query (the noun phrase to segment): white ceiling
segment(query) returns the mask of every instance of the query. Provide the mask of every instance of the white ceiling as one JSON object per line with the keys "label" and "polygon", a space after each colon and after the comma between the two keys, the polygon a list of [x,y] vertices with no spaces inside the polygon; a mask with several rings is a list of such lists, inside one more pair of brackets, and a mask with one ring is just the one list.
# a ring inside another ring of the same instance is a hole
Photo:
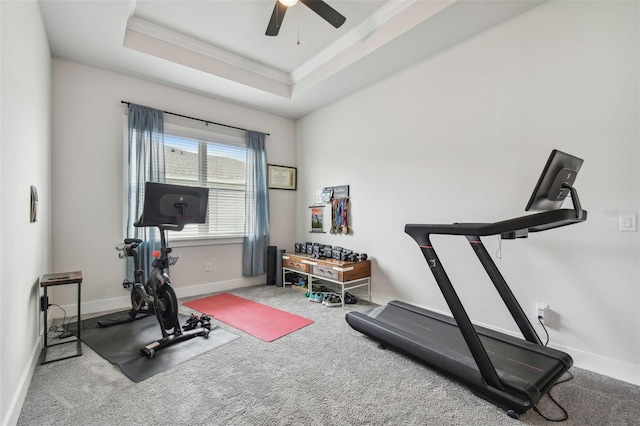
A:
{"label": "white ceiling", "polygon": [[141,77],[191,91],[247,105],[287,117],[297,118],[411,65],[501,22],[532,8],[547,0],[326,0],[332,7],[346,17],[346,23],[337,30],[301,3],[288,9],[278,37],[266,37],[265,32],[276,0],[105,0],[39,0],[53,56]]}

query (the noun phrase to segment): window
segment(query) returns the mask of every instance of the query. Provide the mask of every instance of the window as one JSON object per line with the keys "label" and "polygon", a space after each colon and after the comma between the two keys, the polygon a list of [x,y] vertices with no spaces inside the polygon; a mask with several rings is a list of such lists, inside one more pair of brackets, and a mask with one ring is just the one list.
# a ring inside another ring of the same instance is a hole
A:
{"label": "window", "polygon": [[209,187],[209,195],[207,219],[206,224],[189,224],[180,232],[170,232],[170,237],[175,240],[182,239],[242,237],[244,233],[245,213],[246,150],[244,137],[201,130],[165,122],[165,134],[164,138],[165,150],[166,183],[182,185]]}

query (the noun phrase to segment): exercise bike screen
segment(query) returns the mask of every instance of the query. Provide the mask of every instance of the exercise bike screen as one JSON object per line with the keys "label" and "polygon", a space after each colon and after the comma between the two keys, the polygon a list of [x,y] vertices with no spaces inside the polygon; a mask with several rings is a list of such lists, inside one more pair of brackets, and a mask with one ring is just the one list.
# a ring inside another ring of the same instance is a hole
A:
{"label": "exercise bike screen", "polygon": [[178,224],[205,223],[207,210],[209,189],[201,187],[176,185],[152,182],[146,182],[145,189],[144,209],[140,222],[145,226],[153,226],[167,224]]}

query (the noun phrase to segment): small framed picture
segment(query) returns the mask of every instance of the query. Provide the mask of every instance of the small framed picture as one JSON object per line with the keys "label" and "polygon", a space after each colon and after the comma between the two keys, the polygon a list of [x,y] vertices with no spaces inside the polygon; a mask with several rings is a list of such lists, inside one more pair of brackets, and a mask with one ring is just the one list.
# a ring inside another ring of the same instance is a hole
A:
{"label": "small framed picture", "polygon": [[274,165],[268,164],[268,188],[271,189],[296,190],[297,184],[297,168],[284,166]]}
{"label": "small framed picture", "polygon": [[324,214],[324,206],[319,207],[311,207],[311,232],[323,232],[324,226],[324,222],[323,218]]}
{"label": "small framed picture", "polygon": [[38,205],[38,194],[37,189],[33,184],[30,188],[30,222],[33,223],[37,221]]}

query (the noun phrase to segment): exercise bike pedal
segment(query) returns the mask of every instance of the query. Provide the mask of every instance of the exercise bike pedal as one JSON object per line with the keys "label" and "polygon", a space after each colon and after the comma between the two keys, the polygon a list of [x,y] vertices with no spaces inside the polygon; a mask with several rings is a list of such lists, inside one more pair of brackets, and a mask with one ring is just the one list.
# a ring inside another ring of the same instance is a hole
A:
{"label": "exercise bike pedal", "polygon": [[199,318],[196,314],[192,314],[186,321],[185,325],[182,326],[182,329],[186,331],[192,330],[200,327],[208,331],[209,331],[213,328],[216,328],[217,326],[212,327],[211,322],[211,317],[206,314],[202,314]]}
{"label": "exercise bike pedal", "polygon": [[125,289],[128,289],[132,287],[132,282],[127,279],[123,280],[122,284]]}
{"label": "exercise bike pedal", "polygon": [[186,331],[191,330],[197,327],[199,322],[201,321],[200,317],[194,314],[191,314],[191,315],[186,321],[185,325],[183,325],[182,329]]}
{"label": "exercise bike pedal", "polygon": [[203,314],[200,318],[200,322],[203,328],[209,331],[213,328],[215,328],[218,326],[214,326],[212,327],[211,321],[211,317],[206,314]]}

